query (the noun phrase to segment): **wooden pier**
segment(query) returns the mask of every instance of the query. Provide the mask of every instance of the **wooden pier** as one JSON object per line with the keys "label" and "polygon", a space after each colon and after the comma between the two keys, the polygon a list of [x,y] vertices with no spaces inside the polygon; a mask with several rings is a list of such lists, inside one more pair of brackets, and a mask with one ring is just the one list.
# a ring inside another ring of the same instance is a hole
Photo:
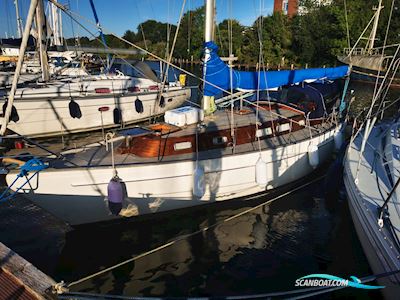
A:
{"label": "wooden pier", "polygon": [[24,299],[28,300],[35,299],[53,299],[57,298],[52,293],[51,288],[56,284],[55,281],[39,270],[30,263],[0,242],[0,299]]}

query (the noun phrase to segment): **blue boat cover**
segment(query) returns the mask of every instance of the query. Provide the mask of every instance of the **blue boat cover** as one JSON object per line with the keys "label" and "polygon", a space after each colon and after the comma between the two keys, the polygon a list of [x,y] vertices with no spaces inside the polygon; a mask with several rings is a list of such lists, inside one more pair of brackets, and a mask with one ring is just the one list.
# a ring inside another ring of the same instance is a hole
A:
{"label": "blue boat cover", "polygon": [[[264,90],[276,88],[286,85],[291,85],[300,83],[307,80],[333,80],[344,77],[349,73],[349,66],[342,66],[333,68],[322,68],[276,71],[269,71],[253,72],[232,70],[233,89],[256,90]],[[223,92],[221,89],[228,91],[231,87],[230,78],[230,69],[228,65],[222,61],[218,54],[218,46],[213,42],[208,42],[204,45],[210,52],[210,58],[205,65],[205,78],[206,82],[204,89],[204,95],[209,96],[216,96]]]}

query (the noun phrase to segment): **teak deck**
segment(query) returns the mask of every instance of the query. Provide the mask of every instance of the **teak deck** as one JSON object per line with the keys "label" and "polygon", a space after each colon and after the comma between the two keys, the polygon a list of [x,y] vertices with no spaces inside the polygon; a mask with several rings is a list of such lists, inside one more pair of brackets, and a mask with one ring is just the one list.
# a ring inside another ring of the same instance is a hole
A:
{"label": "teak deck", "polygon": [[[151,125],[153,131],[145,135],[120,137],[123,142],[114,142],[115,165],[141,164],[187,160],[193,160],[196,156],[196,131],[198,131],[198,159],[207,159],[229,155],[250,152],[259,150],[259,146],[263,149],[271,149],[299,142],[310,138],[310,129],[300,124],[306,124],[306,118],[303,112],[286,105],[277,104],[271,107],[274,112],[270,113],[268,105],[263,105],[264,109],[260,109],[258,118],[259,122],[258,127],[264,134],[260,137],[261,145],[258,144],[256,134],[256,112],[253,108],[250,113],[234,115],[235,147],[231,135],[230,123],[231,114],[230,110],[217,111],[214,115],[205,118],[204,125],[198,128],[196,123],[183,128],[172,126],[169,132],[169,124],[159,124]],[[111,151],[107,151],[104,145],[81,149],[78,156],[74,153],[65,155],[66,160],[54,162],[50,165],[55,168],[77,167],[88,167],[107,166],[111,165]],[[314,127],[312,131],[313,136],[320,134],[334,126],[324,119],[310,120],[310,125]],[[181,149],[177,149],[176,144],[186,146]]]}
{"label": "teak deck", "polygon": [[[300,130],[305,127],[305,116],[303,112],[286,105],[276,104],[270,106],[265,104],[260,107],[258,113],[253,109],[248,108],[244,113],[234,114],[232,119],[231,110],[218,111],[213,116],[205,118],[203,126],[198,128],[197,123],[177,131],[173,126],[168,132],[168,123],[164,125],[160,132],[133,138],[128,137],[124,145],[120,146],[118,150],[119,154],[126,154],[128,153],[147,158],[154,157],[164,157],[174,155],[185,154],[217,149],[223,149],[235,145],[235,147],[253,142],[257,140],[256,131],[261,130],[259,138],[262,140]],[[232,136],[232,124],[234,133]]]}

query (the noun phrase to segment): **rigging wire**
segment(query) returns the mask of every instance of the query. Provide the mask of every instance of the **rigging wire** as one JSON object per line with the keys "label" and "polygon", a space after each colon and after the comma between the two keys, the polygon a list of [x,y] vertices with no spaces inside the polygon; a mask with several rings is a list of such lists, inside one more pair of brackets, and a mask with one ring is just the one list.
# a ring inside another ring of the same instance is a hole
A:
{"label": "rigging wire", "polygon": [[344,1],[345,16],[346,26],[347,38],[348,44],[348,48],[351,48],[350,36],[349,29],[348,17],[347,6],[347,1],[345,0]]}
{"label": "rigging wire", "polygon": [[[355,178],[358,183],[358,177],[361,164],[362,156],[368,137],[371,131],[377,120],[377,116],[371,118],[373,108],[377,100],[381,95],[384,89],[384,84],[387,80],[389,74],[389,70],[391,70],[396,64],[400,62],[395,60],[398,55],[400,50],[400,44],[399,44],[388,69],[382,82],[382,83],[373,99],[367,114],[366,120],[362,124],[363,127],[365,122],[365,133],[362,142],[361,148],[359,152],[359,155]],[[390,86],[394,79],[396,73],[394,72],[387,86],[387,92]],[[361,130],[356,133],[360,134]],[[399,66],[397,65],[396,72]]]}
{"label": "rigging wire", "polygon": [[[257,135],[257,133],[259,129],[259,115],[260,87],[260,80],[261,70],[260,65],[262,58],[263,54],[262,31],[262,26],[263,20],[262,16],[260,16],[257,23],[258,27],[259,52],[259,63],[258,67],[257,90],[256,102],[257,104],[255,118],[256,131],[256,135],[258,144],[260,159],[261,157],[261,144],[260,135]],[[260,13],[261,15],[261,0],[259,1],[259,5]]]}
{"label": "rigging wire", "polygon": [[[154,58],[163,62],[192,77],[197,78],[201,81],[206,83],[225,93],[232,94],[228,91],[210,82],[205,80],[202,78],[197,76],[193,73],[182,68],[172,63],[168,63],[168,61],[131,42],[122,37],[120,37],[116,34],[110,31],[106,31],[104,27],[102,27],[103,31],[117,38],[131,46],[141,51]],[[96,26],[96,24],[92,21],[87,18],[72,11],[67,9],[65,6],[61,5],[57,2],[52,1],[54,0],[48,0],[53,3],[67,14],[70,16],[74,15],[79,18],[87,22],[92,25]],[[78,24],[93,37],[96,38],[94,34],[75,18],[72,17],[74,21]],[[106,49],[112,49],[107,46]],[[129,65],[133,67],[130,63]]]}
{"label": "rigging wire", "polygon": [[[145,49],[148,50],[148,48],[145,35],[142,24],[142,23],[143,22],[139,23],[139,25],[142,35],[144,43]],[[138,8],[137,1],[133,1],[135,5],[136,9],[137,13],[138,11],[139,20],[142,21],[143,19],[142,20],[140,12]]]}
{"label": "rigging wire", "polygon": [[[382,50],[381,57],[381,65],[378,71],[378,74],[376,78],[374,90],[374,94],[373,94],[374,96],[376,92],[378,87],[380,72],[381,74],[382,63],[384,58],[386,45],[387,45],[387,41],[390,27],[391,23],[392,13],[393,15],[394,4],[394,0],[392,0],[392,3],[389,17],[388,22],[386,29],[385,37]],[[383,99],[382,97],[381,102],[379,107],[381,106],[384,98]],[[387,72],[391,71],[388,68]],[[383,85],[383,82],[382,83]]]}
{"label": "rigging wire", "polygon": [[[170,0],[168,0],[167,3],[167,25],[166,40],[165,59],[168,59],[169,54],[170,40],[171,29],[172,24],[170,24]],[[160,78],[163,78],[164,75],[161,73],[160,74]],[[164,70],[164,65],[163,68]],[[161,70],[159,71],[161,72]]]}
{"label": "rigging wire", "polygon": [[[158,101],[161,101],[162,93],[163,93],[167,78],[168,78],[168,74],[172,59],[172,57],[175,47],[181,23],[183,17],[184,11],[186,4],[186,0],[183,0],[183,1],[180,13],[179,19],[175,33],[173,42],[171,50],[168,57],[167,66],[165,69],[165,73],[164,74],[162,83],[158,99]],[[157,106],[154,106],[154,110],[155,110]]]}
{"label": "rigging wire", "polygon": [[187,27],[188,35],[187,48],[187,52],[189,55],[191,48],[191,23],[192,19],[191,10],[191,0],[189,0],[188,18],[188,29]]}
{"label": "rigging wire", "polygon": [[[195,74],[176,65],[160,57],[137,45],[129,41],[122,37],[120,37],[112,31],[109,31],[102,27],[103,31],[117,38],[131,46],[139,50],[156,59],[161,61],[190,76],[196,78],[200,81],[209,85],[229,95],[233,95],[230,91],[222,88],[213,83],[208,81],[201,77],[196,76]],[[48,0],[61,9],[86,31],[92,36],[96,38],[94,34],[81,23],[75,18],[81,19],[94,26],[97,26],[93,21],[79,14],[68,9],[64,6],[57,2],[53,0]],[[278,116],[284,119],[289,119],[283,115],[276,112],[269,112],[276,116]],[[242,100],[252,106],[257,107],[257,104],[244,99]],[[123,60],[130,66],[136,69],[133,65],[126,61],[125,59],[121,58]],[[310,127],[314,130],[318,130],[315,127]],[[112,49],[107,46],[106,49]],[[292,122],[297,123],[297,122],[292,120]],[[301,125],[306,127],[308,125]]]}
{"label": "rigging wire", "polygon": [[[228,5],[229,19],[228,24],[229,46],[229,57],[230,79],[230,89],[232,99],[233,97],[233,60],[232,62],[233,56],[233,35],[232,31],[233,31],[232,27],[233,23],[232,16],[232,0],[228,0]],[[234,101],[231,101],[230,114],[230,120],[231,118],[230,126],[232,142],[233,150],[235,150],[236,143],[234,123]]]}
{"label": "rigging wire", "polygon": [[[168,63],[168,61],[135,44],[131,42],[111,31],[107,31],[103,26],[102,28],[104,32],[106,32],[110,35],[112,35],[117,38],[131,46],[145,53],[155,59],[159,60],[192,77],[196,78],[202,82],[206,83],[215,88],[230,95],[230,91],[224,89],[202,78],[197,76],[193,73],[184,69],[179,66],[172,63]],[[70,16],[75,15],[76,17],[85,21],[92,25],[96,26],[96,24],[91,20],[68,9],[64,6],[52,0],[47,0],[53,3],[62,10]],[[95,37],[93,33],[89,30],[75,18],[72,19],[78,24],[93,37]],[[111,49],[108,45],[106,48]]]}
{"label": "rigging wire", "polygon": [[[258,122],[259,114],[260,87],[261,73],[261,67],[264,73],[266,69],[263,50],[263,22],[264,24],[263,12],[264,2],[261,0],[259,0],[259,11],[260,15],[258,18],[259,22],[258,23],[258,31],[257,31],[259,43],[259,51],[258,74],[258,80],[257,85],[258,83],[257,94],[257,100],[256,121],[255,119],[256,126],[256,130],[258,130],[259,120]],[[266,90],[269,109],[269,114],[272,115],[272,107],[268,88],[267,89]],[[261,144],[260,137],[258,137],[258,144],[261,152]],[[266,87],[268,87],[267,79],[264,75],[264,82]],[[272,118],[271,123],[271,127],[274,128],[274,121]]]}

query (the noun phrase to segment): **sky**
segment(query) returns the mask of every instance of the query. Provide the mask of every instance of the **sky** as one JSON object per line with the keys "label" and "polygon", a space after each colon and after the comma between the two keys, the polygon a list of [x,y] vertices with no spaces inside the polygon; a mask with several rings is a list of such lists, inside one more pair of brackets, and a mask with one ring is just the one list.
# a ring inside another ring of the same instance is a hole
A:
{"label": "sky", "polygon": [[[149,19],[177,24],[178,22],[183,0],[94,0],[95,5],[100,22],[106,33],[111,32],[122,36],[127,29],[137,32],[138,24]],[[273,5],[273,0],[216,0],[217,14],[217,23],[227,18],[233,18],[239,21],[243,25],[248,26],[252,25],[256,18],[260,15],[268,15],[272,13]],[[6,37],[17,36],[14,0],[0,0],[0,37]],[[70,6],[72,10],[91,22],[94,22],[93,14],[88,0],[58,0],[61,4]],[[71,37],[73,32],[77,35],[82,36],[88,36],[87,32],[82,29],[75,23],[72,27],[70,18],[63,15],[63,32],[66,37]],[[185,11],[196,9],[204,4],[204,0],[186,0]],[[20,6],[21,16],[25,19],[29,6],[30,0],[18,0]],[[96,31],[94,26],[85,20],[80,21],[93,32]]]}

